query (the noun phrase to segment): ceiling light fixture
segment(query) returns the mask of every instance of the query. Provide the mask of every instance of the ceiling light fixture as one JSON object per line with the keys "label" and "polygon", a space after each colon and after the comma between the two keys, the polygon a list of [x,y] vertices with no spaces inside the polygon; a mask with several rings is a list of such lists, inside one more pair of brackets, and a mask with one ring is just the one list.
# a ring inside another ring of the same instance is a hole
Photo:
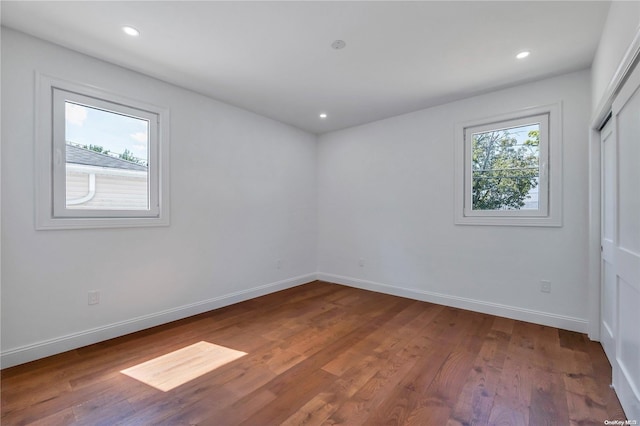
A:
{"label": "ceiling light fixture", "polygon": [[140,31],[135,28],[130,26],[123,26],[122,29],[127,35],[134,37],[136,37],[140,35]]}
{"label": "ceiling light fixture", "polygon": [[523,51],[519,53],[516,56],[517,59],[523,59],[529,56],[530,54],[530,52],[528,51]]}
{"label": "ceiling light fixture", "polygon": [[320,119],[325,119],[329,116],[325,113],[320,113],[319,116]]}

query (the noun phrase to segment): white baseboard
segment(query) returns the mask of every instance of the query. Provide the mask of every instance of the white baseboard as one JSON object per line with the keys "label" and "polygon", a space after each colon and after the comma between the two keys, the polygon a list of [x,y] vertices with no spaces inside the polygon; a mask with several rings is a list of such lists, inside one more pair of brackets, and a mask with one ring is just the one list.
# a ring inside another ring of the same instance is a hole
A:
{"label": "white baseboard", "polygon": [[365,280],[318,272],[317,280],[325,281],[373,291],[418,300],[454,307],[508,318],[583,333],[588,332],[588,320],[528,309],[479,300],[421,290],[404,288]]}
{"label": "white baseboard", "polygon": [[312,273],[232,293],[155,313],[142,316],[123,321],[54,338],[28,345],[3,351],[0,355],[0,364],[2,368],[6,368],[106,340],[167,323],[250,299],[310,282],[317,279],[317,274]]}
{"label": "white baseboard", "polygon": [[92,344],[177,320],[310,282],[316,279],[377,292],[459,308],[584,333],[588,330],[588,322],[583,319],[549,313],[461,297],[426,291],[399,287],[375,282],[325,273],[312,273],[272,283],[159,312],[67,335],[4,351],[0,355],[0,365],[5,368],[17,365]]}

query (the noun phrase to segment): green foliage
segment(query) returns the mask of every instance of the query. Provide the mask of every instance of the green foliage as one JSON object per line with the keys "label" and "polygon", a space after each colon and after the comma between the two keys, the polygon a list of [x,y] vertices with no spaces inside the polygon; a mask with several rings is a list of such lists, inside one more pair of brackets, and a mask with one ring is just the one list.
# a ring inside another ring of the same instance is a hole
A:
{"label": "green foliage", "polygon": [[121,154],[117,154],[113,153],[113,154],[108,150],[107,150],[102,146],[90,144],[89,145],[85,145],[73,144],[85,149],[107,155],[116,156],[121,159],[127,161],[142,165],[147,167],[147,162],[134,156],[132,152],[127,149]]}
{"label": "green foliage", "polygon": [[110,151],[109,150],[105,150],[104,147],[90,144],[91,145],[83,145],[83,148],[86,149],[100,153],[107,155],[108,155]]}
{"label": "green foliage", "polygon": [[472,169],[473,182],[472,191],[473,210],[490,210],[519,209],[523,207],[529,191],[538,185],[539,166],[538,162],[539,144],[539,130],[529,131],[528,137],[523,143],[519,144],[516,138],[511,135],[509,129],[473,134]]}
{"label": "green foliage", "polygon": [[140,163],[140,161],[138,158],[134,157],[132,152],[127,149],[125,149],[125,151],[121,154],[119,154],[119,158],[121,159],[135,163]]}

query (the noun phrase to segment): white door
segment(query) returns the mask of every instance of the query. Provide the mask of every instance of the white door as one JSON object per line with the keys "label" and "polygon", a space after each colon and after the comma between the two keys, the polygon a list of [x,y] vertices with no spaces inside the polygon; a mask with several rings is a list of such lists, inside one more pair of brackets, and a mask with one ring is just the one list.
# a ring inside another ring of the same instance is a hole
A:
{"label": "white door", "polygon": [[613,368],[613,383],[626,415],[630,419],[640,421],[640,67],[636,67],[613,102],[610,134],[603,133],[603,202],[602,262],[603,268],[602,293],[603,298],[602,323],[603,334],[602,341]]}
{"label": "white door", "polygon": [[601,342],[607,356],[611,361],[615,360],[616,321],[617,303],[616,278],[614,258],[615,235],[616,177],[616,138],[614,134],[614,127],[610,120],[601,132],[601,227],[601,248],[602,252],[601,275]]}

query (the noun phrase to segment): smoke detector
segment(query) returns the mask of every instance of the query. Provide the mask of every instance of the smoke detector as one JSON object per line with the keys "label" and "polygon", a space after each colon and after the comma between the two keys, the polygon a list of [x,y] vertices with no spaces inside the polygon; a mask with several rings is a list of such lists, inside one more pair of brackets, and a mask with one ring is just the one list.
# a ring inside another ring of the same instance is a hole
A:
{"label": "smoke detector", "polygon": [[345,41],[341,40],[335,40],[331,45],[332,48],[336,50],[338,50],[342,49],[346,47],[346,45]]}

